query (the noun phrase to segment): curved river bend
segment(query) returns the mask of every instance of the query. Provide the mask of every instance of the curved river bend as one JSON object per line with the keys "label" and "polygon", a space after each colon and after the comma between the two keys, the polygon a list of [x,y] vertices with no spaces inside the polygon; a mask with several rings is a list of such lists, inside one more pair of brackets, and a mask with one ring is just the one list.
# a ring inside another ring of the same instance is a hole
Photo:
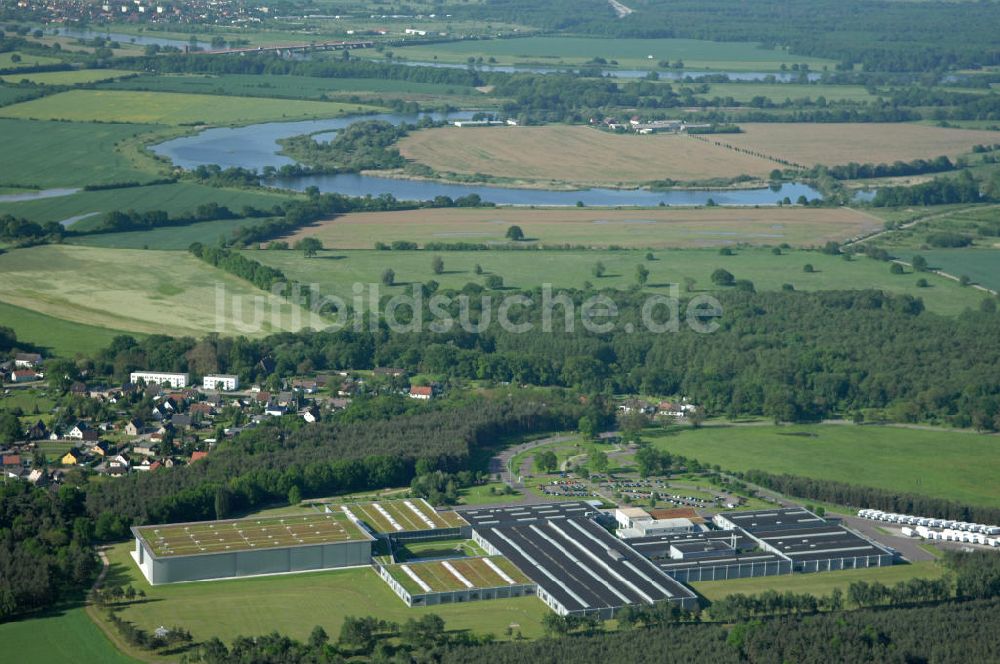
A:
{"label": "curved river bend", "polygon": [[[314,175],[276,180],[276,186],[302,191],[314,185],[324,192],[334,192],[352,196],[390,194],[401,200],[429,200],[439,196],[460,197],[476,193],[485,200],[504,205],[570,206],[579,203],[591,206],[705,205],[710,199],[720,205],[774,205],[785,197],[795,200],[800,196],[822,198],[820,192],[807,185],[795,183],[773,188],[657,191],[596,188],[569,191],[458,184],[428,180],[408,180],[358,174]],[[391,114],[358,115],[326,120],[265,123],[236,128],[214,128],[152,146],[154,152],[171,160],[175,165],[188,169],[215,164],[223,168],[236,167],[260,170],[268,166],[278,168],[295,162],[279,153],[278,139],[304,134],[332,134],[359,120],[383,120],[394,123],[416,123],[421,115]],[[461,112],[448,115],[448,119],[468,119],[472,113]],[[444,119],[442,114],[428,114],[435,119]]]}

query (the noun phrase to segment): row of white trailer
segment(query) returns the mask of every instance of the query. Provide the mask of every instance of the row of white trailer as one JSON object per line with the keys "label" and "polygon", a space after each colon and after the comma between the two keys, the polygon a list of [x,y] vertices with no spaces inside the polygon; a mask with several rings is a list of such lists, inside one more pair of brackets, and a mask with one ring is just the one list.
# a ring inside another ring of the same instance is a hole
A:
{"label": "row of white trailer", "polygon": [[1000,536],[1000,526],[972,523],[960,521],[916,516],[885,512],[873,509],[863,509],[858,511],[858,516],[862,518],[894,524],[932,528],[940,528],[961,533],[969,533],[990,536]]}
{"label": "row of white trailer", "polygon": [[946,529],[941,531],[932,530],[926,526],[916,526],[916,528],[912,528],[905,526],[901,529],[903,534],[909,537],[917,536],[929,540],[960,542],[990,546],[995,548],[1000,547],[1000,537],[992,537],[979,533],[974,533],[950,529]]}

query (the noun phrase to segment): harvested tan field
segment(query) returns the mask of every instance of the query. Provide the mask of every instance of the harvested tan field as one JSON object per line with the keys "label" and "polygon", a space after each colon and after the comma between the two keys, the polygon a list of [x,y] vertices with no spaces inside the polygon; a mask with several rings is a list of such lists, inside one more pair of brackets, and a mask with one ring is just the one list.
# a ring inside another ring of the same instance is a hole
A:
{"label": "harvested tan field", "polygon": [[398,143],[401,153],[407,158],[428,166],[440,173],[482,174],[519,181],[544,182],[564,182],[610,186],[628,186],[667,178],[684,182],[741,175],[766,176],[775,166],[774,162],[740,153],[683,135],[618,135],[584,126],[550,125],[540,127],[438,128],[415,132]]}
{"label": "harvested tan field", "polygon": [[765,244],[818,245],[830,240],[842,240],[882,226],[881,220],[851,209],[805,208],[780,208],[608,209],[582,208],[533,209],[527,208],[457,208],[347,214],[300,230],[288,240],[293,241],[305,236],[318,237],[327,248],[353,249],[374,247],[374,243],[401,240],[417,242],[422,245],[431,242],[503,243],[508,226],[519,225],[528,239],[550,245],[565,244],[593,246],[618,245],[624,247],[696,247],[740,243]]}
{"label": "harvested tan field", "polygon": [[740,134],[704,136],[712,142],[743,148],[806,166],[821,164],[830,166],[851,163],[890,163],[898,160],[909,161],[920,158],[932,158],[942,155],[953,157],[970,151],[973,145],[1000,142],[1000,132],[937,127],[906,123],[853,123],[831,124],[799,123],[749,123],[740,125],[744,132]]}

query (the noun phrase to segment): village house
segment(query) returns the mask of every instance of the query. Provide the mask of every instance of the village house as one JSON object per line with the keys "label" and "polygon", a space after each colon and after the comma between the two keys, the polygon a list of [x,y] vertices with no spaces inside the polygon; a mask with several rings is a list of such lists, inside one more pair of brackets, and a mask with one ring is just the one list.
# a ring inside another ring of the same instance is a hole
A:
{"label": "village house", "polygon": [[76,449],[71,449],[61,458],[60,463],[67,466],[80,464],[83,458],[82,453]]}
{"label": "village house", "polygon": [[431,386],[410,386],[409,397],[412,398],[422,400],[430,400],[434,395],[434,388]]}
{"label": "village house", "polygon": [[301,414],[304,420],[308,423],[314,423],[320,420],[320,413],[319,409],[314,406],[310,406],[303,410]]}
{"label": "village house", "polygon": [[16,383],[22,383],[35,381],[43,378],[43,374],[39,373],[32,369],[22,369],[11,372],[10,377],[11,382]]}
{"label": "village house", "polygon": [[95,441],[99,439],[99,433],[91,428],[85,422],[77,422],[65,435],[66,439],[85,441]]}
{"label": "village house", "polygon": [[47,427],[40,419],[33,426],[28,429],[27,434],[29,440],[41,440],[46,438],[49,434]]}
{"label": "village house", "polygon": [[34,368],[40,366],[43,360],[42,355],[35,353],[16,353],[14,360],[14,366],[17,368]]}
{"label": "village house", "polygon": [[123,429],[126,436],[133,437],[137,437],[143,433],[144,429],[142,422],[136,419],[132,419],[127,422]]}

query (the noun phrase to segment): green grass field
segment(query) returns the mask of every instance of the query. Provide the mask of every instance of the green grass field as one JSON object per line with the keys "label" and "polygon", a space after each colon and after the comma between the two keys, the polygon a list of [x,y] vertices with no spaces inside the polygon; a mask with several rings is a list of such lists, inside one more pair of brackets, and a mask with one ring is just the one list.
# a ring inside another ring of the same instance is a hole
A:
{"label": "green grass field", "polygon": [[541,635],[541,619],[549,609],[535,597],[409,609],[370,568],[365,568],[221,581],[150,586],[141,575],[129,554],[130,542],[113,547],[109,554],[112,565],[108,581],[114,584],[131,584],[146,591],[149,601],[128,606],[120,615],[146,629],[154,629],[161,624],[182,626],[190,630],[196,641],[218,636],[228,643],[237,635],[257,635],[277,631],[297,639],[305,639],[316,624],[322,625],[329,634],[336,635],[345,616],[371,615],[392,621],[401,622],[435,612],[445,620],[447,629],[499,634],[511,623],[518,623],[525,636],[533,637]]}
{"label": "green grass field", "polygon": [[596,57],[618,61],[620,67],[643,68],[655,68],[660,60],[683,60],[686,69],[708,69],[750,71],[777,71],[781,64],[808,63],[813,69],[820,69],[824,64],[832,66],[832,61],[793,55],[779,49],[771,50],[762,49],[751,43],[719,42],[685,39],[606,39],[594,37],[569,37],[553,36],[495,40],[453,42],[393,49],[395,54],[411,60],[437,60],[441,62],[465,63],[469,57],[495,58],[498,64],[531,64],[578,66]]}
{"label": "green grass field", "polygon": [[[72,230],[87,231],[98,225],[105,213],[116,210],[163,210],[172,215],[178,215],[194,211],[200,204],[213,203],[229,207],[237,215],[245,205],[267,210],[288,201],[289,196],[263,191],[219,188],[185,182],[178,183],[91,191],[82,191],[72,195],[12,203],[0,203],[0,214],[9,214],[29,218],[36,222],[61,221],[83,215],[96,214],[71,224]],[[170,228],[173,233],[185,235],[185,227]],[[107,246],[115,246],[112,241]],[[237,223],[231,219],[230,224]]]}
{"label": "green grass field", "polygon": [[795,100],[804,98],[815,99],[821,96],[830,101],[870,101],[875,98],[862,86],[810,84],[772,84],[757,82],[737,83],[711,84],[709,93],[698,95],[705,98],[722,97],[731,97],[737,101],[745,102],[762,95],[778,104],[787,99]]}
{"label": "green grass field", "polygon": [[206,124],[233,124],[335,117],[343,114],[369,111],[374,108],[360,105],[329,102],[229,97],[158,92],[92,90],[73,90],[63,93],[0,108],[0,117],[47,120],[67,120],[81,122],[118,122],[175,125]]}
{"label": "green grass field", "polygon": [[[50,245],[12,251],[0,256],[0,301],[72,322],[134,332],[201,336],[208,333],[262,335],[277,329],[296,328],[309,320],[305,315],[298,324],[293,317],[291,305],[197,259],[186,252],[163,252],[119,250],[61,245]],[[217,315],[217,297],[220,287],[224,292],[225,308],[221,316]],[[237,296],[243,308],[237,318],[232,303]],[[238,321],[245,322],[242,333]]]}
{"label": "green grass field", "polygon": [[76,323],[21,307],[0,302],[0,320],[2,325],[14,329],[18,339],[40,346],[57,355],[73,357],[78,354],[91,355],[108,346],[116,335],[125,333],[111,328]]}
{"label": "green grass field", "polygon": [[66,86],[106,81],[135,74],[135,72],[125,70],[107,69],[85,69],[79,70],[3,75],[0,79],[7,83],[20,83],[25,80],[40,85],[62,85]]}
{"label": "green grass field", "polygon": [[845,593],[851,583],[862,581],[871,583],[876,581],[890,586],[899,582],[914,578],[935,579],[942,577],[946,570],[932,561],[923,561],[918,563],[861,569],[755,578],[693,583],[692,588],[712,602],[733,594],[759,594],[768,590],[779,592],[809,593],[818,596],[829,595],[836,587]]}
{"label": "green grass field", "polygon": [[[792,251],[776,257],[768,249],[745,249],[732,256],[720,256],[716,250],[685,249],[656,251],[654,261],[645,261],[643,251],[547,251],[541,261],[536,251],[477,252],[441,252],[446,272],[437,276],[432,270],[433,252],[324,251],[316,258],[305,259],[299,251],[257,251],[248,255],[254,259],[279,268],[291,278],[320,284],[323,291],[349,300],[353,283],[378,284],[384,268],[390,264],[396,273],[397,287],[380,287],[382,294],[409,292],[405,284],[436,280],[443,288],[460,288],[470,282],[482,283],[491,273],[503,277],[506,288],[529,289],[548,283],[556,287],[582,287],[586,280],[601,288],[628,288],[635,284],[636,265],[644,265],[651,271],[646,290],[665,293],[669,284],[683,284],[685,277],[695,278],[695,290],[713,290],[709,275],[717,268],[726,268],[739,279],[751,279],[758,290],[776,290],[790,282],[797,290],[876,289],[922,297],[928,309],[942,314],[955,315],[968,307],[976,308],[986,295],[979,291],[959,286],[956,282],[932,274],[927,277],[932,286],[918,289],[914,275],[890,275],[888,264],[868,259],[847,260],[811,251]],[[591,272],[598,260],[606,266],[606,276],[598,279]],[[474,274],[475,264],[480,264],[484,271],[483,277]],[[802,272],[806,263],[814,265],[815,273]]]}
{"label": "green grass field", "polygon": [[130,79],[112,82],[99,86],[109,90],[141,90],[184,93],[219,94],[256,97],[273,97],[307,99],[320,99],[330,95],[342,93],[383,93],[419,95],[482,95],[471,87],[393,80],[328,78],[275,75],[161,75],[145,74]]}
{"label": "green grass field", "polygon": [[126,159],[114,150],[115,144],[154,129],[148,126],[120,124],[74,123],[0,119],[0,133],[4,138],[4,149],[0,151],[0,184],[12,185],[32,185],[44,188],[55,187],[67,187],[128,181],[149,181],[153,175],[139,171]]}
{"label": "green grass field", "polygon": [[904,260],[912,260],[914,253],[918,254],[927,259],[929,267],[957,276],[967,276],[975,283],[996,291],[1000,289],[1000,249],[935,249],[909,253],[902,256]]}
{"label": "green grass field", "polygon": [[37,91],[29,88],[20,88],[13,86],[0,84],[0,106],[3,106],[16,103],[28,99],[32,98],[37,95]]}
{"label": "green grass field", "polygon": [[72,607],[49,615],[0,624],[0,639],[7,661],[23,664],[50,664],[54,662],[73,662],[77,664],[126,664],[138,661],[119,652],[89,617],[84,607]]}
{"label": "green grass field", "polygon": [[965,503],[995,506],[1000,505],[1000,485],[995,481],[1000,468],[1000,437],[961,431],[933,431],[881,426],[822,425],[782,426],[733,426],[719,425],[681,431],[671,435],[654,436],[649,439],[659,448],[733,471],[756,469],[826,479],[879,488],[943,498]]}
{"label": "green grass field", "polygon": [[[61,62],[59,59],[50,57],[22,53],[15,51],[0,53],[0,69],[13,69],[58,64]],[[20,56],[20,62],[14,62],[14,56]]]}
{"label": "green grass field", "polygon": [[176,251],[185,251],[194,242],[213,245],[218,243],[220,239],[227,239],[236,231],[242,227],[266,222],[265,218],[245,218],[247,219],[223,220],[197,223],[188,226],[166,227],[151,230],[89,235],[68,238],[65,243],[86,246],[128,249],[142,249]]}

